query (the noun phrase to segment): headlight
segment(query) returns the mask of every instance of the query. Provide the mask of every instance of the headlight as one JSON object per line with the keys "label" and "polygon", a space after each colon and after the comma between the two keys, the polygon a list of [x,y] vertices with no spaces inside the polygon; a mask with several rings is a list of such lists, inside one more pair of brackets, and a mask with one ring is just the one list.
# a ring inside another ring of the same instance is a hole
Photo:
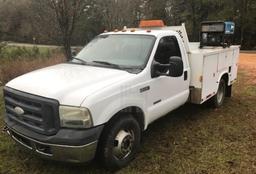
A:
{"label": "headlight", "polygon": [[89,128],[93,126],[92,119],[89,110],[86,108],[75,107],[65,106],[60,106],[59,109],[60,121],[61,127],[72,128]]}

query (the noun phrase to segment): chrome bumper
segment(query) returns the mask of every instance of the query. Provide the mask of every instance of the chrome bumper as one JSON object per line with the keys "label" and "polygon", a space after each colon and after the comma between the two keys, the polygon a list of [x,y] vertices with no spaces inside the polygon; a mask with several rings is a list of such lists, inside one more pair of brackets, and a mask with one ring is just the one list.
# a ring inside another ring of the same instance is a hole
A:
{"label": "chrome bumper", "polygon": [[81,146],[57,145],[59,144],[49,144],[37,141],[23,135],[8,128],[4,129],[11,137],[11,138],[24,147],[29,150],[34,152],[41,157],[54,160],[61,161],[76,163],[80,163],[87,162],[91,160],[95,157],[98,141],[95,141],[85,145]]}

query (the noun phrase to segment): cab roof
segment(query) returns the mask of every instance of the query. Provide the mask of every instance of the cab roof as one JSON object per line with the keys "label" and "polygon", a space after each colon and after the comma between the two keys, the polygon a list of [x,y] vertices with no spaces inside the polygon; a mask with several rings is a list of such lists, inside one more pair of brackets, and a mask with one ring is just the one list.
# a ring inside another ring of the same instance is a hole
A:
{"label": "cab roof", "polygon": [[153,29],[155,30],[149,29],[150,30],[144,29],[128,29],[125,31],[115,31],[102,33],[101,35],[146,35],[158,37],[159,36],[167,34],[172,35],[176,35],[177,33],[177,32],[169,30],[159,29]]}

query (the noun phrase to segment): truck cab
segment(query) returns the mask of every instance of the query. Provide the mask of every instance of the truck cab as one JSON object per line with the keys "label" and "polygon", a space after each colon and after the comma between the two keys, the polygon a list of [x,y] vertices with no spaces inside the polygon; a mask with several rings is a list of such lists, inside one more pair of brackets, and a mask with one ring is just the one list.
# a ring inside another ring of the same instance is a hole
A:
{"label": "truck cab", "polygon": [[118,31],[102,33],[89,43],[72,61],[38,70],[19,77],[9,82],[4,89],[4,97],[6,109],[6,115],[5,119],[7,133],[17,142],[28,149],[45,158],[62,161],[75,162],[86,162],[97,156],[107,168],[120,168],[128,164],[135,156],[139,148],[142,134],[152,122],[188,102],[200,104],[212,99],[215,107],[221,106],[225,97],[231,91],[231,87],[236,78],[239,47],[235,46],[228,48],[207,48],[203,50],[199,50],[199,43],[189,43],[186,33],[185,26],[167,27],[158,25],[153,27],[148,26],[135,29],[125,29]]}

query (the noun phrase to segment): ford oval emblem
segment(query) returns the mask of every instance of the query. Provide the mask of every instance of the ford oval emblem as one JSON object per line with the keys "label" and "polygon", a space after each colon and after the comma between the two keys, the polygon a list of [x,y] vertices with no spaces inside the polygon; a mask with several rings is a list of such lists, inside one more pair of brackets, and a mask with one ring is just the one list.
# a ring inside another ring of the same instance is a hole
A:
{"label": "ford oval emblem", "polygon": [[23,115],[25,113],[23,109],[22,108],[17,106],[17,107],[14,108],[15,113],[18,115]]}

